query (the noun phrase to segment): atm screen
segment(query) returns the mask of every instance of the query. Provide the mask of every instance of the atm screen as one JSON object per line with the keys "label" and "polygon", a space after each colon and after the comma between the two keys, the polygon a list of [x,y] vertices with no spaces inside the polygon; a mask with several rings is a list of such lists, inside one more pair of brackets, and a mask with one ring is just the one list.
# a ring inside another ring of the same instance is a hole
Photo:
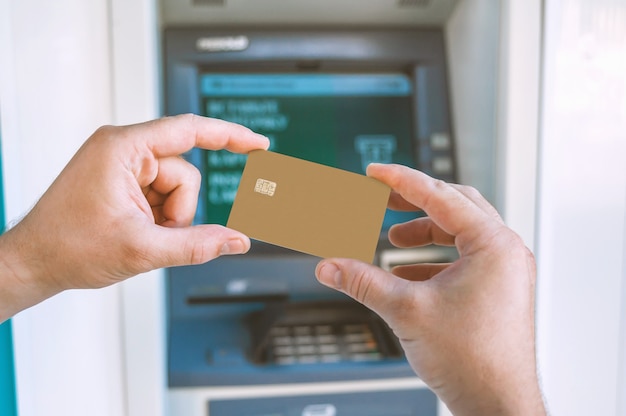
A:
{"label": "atm screen", "polygon": [[[248,74],[200,73],[200,107],[202,114],[242,124],[270,138],[271,150],[288,155],[361,174],[365,173],[366,166],[373,162],[415,165],[414,88],[410,77],[402,73]],[[247,156],[221,151],[205,151],[202,159],[205,184],[205,215],[208,223],[226,224]],[[388,211],[382,228],[388,228],[391,224],[412,218],[415,214]]]}

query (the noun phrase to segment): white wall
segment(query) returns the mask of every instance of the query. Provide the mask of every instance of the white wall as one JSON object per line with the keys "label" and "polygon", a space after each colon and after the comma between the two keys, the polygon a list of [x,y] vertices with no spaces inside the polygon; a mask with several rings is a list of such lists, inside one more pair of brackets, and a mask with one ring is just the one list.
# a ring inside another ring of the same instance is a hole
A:
{"label": "white wall", "polygon": [[[113,114],[110,29],[108,2],[103,0],[62,0],[54,2],[31,0],[0,0],[0,107],[2,111],[3,154],[5,165],[7,219],[16,219],[29,209],[82,143],[99,125],[113,122]],[[14,332],[19,414],[23,416],[38,415],[123,415],[125,406],[121,329],[120,286],[103,290],[66,292],[18,315],[14,320]]]}
{"label": "white wall", "polygon": [[[126,393],[126,416],[160,416],[165,414],[167,397],[166,364],[166,325],[164,275],[163,271],[158,270],[129,280],[121,284],[123,329],[119,336],[124,348],[125,369],[124,378]],[[111,9],[114,115],[115,124],[130,124],[155,118],[160,115],[159,80],[160,68],[157,4],[157,0],[109,0]]]}
{"label": "white wall", "polygon": [[545,32],[543,72],[541,143],[539,163],[538,245],[537,254],[539,270],[538,292],[539,356],[544,388],[550,407],[554,415],[626,415],[626,333],[626,222],[626,2],[618,0],[547,0],[545,11]]}
{"label": "white wall", "polygon": [[[155,0],[100,0],[96,1],[64,0],[52,4],[35,0],[0,0],[0,105],[2,119],[3,149],[7,199],[7,218],[16,220],[30,208],[86,138],[101,124],[127,124],[151,119],[159,115],[157,8]],[[75,291],[62,294],[18,315],[14,320],[19,415],[158,415],[164,410],[165,370],[162,274],[157,271],[117,286],[97,291]],[[150,344],[137,344],[135,339],[145,339]]]}

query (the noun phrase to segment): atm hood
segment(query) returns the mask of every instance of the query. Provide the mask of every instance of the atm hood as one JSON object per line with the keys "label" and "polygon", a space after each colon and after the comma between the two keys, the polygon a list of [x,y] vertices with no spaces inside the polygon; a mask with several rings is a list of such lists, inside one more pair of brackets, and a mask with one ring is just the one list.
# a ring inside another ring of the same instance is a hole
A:
{"label": "atm hood", "polygon": [[161,0],[161,16],[163,25],[167,27],[176,26],[217,26],[226,25],[230,26],[241,25],[271,26],[275,25],[286,26],[304,25],[315,26],[364,26],[441,26],[448,18],[458,0],[305,0]]}

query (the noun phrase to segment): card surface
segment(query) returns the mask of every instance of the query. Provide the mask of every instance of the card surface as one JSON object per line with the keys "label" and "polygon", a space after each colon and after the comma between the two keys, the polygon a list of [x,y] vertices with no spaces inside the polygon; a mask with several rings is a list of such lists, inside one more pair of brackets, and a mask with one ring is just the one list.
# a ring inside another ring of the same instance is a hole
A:
{"label": "card surface", "polygon": [[255,150],[249,154],[227,224],[228,227],[239,231],[254,239],[324,258],[333,257],[353,258],[371,263],[374,258],[388,201],[390,190],[388,186],[374,179],[354,173],[264,150]]}

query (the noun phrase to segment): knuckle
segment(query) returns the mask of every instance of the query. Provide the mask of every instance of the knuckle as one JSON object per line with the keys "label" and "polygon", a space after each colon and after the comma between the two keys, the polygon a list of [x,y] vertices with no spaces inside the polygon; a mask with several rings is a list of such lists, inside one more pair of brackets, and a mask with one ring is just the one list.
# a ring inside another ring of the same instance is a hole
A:
{"label": "knuckle", "polygon": [[147,271],[152,268],[152,258],[150,254],[150,250],[140,241],[136,241],[135,239],[131,239],[120,244],[121,254],[118,258],[126,259],[126,268],[129,274],[133,275]]}
{"label": "knuckle", "polygon": [[524,248],[525,250],[525,255],[526,263],[531,274],[532,275],[533,283],[536,278],[536,261],[535,257],[533,253],[529,248],[525,246]]}
{"label": "knuckle", "polygon": [[115,126],[109,125],[103,125],[96,129],[94,133],[89,137],[88,142],[93,145],[95,145],[99,149],[106,148],[109,144],[113,142],[113,138],[118,134],[119,128]]}
{"label": "knuckle", "polygon": [[98,127],[92,135],[93,138],[107,137],[111,135],[116,129],[116,127],[111,125],[103,125],[99,127]]}
{"label": "knuckle", "polygon": [[178,114],[180,115],[171,116],[170,120],[174,122],[175,120],[176,125],[181,131],[182,135],[195,135],[196,131],[197,123],[197,116],[192,113]]}
{"label": "knuckle", "polygon": [[373,294],[373,277],[369,271],[365,268],[361,267],[354,275],[347,290],[356,300],[364,304],[367,304]]}
{"label": "knuckle", "polygon": [[194,166],[190,164],[188,164],[189,170],[188,168],[188,172],[189,178],[188,176],[189,183],[191,183],[195,185],[199,185],[201,183],[202,179],[202,175],[199,169]]}
{"label": "knuckle", "polygon": [[184,122],[187,123],[192,124],[195,120],[195,114],[191,113],[185,113],[183,114],[182,114],[175,116],[174,117],[178,118]]}
{"label": "knuckle", "polygon": [[181,253],[183,257],[182,261],[186,264],[193,265],[202,264],[219,256],[220,247],[212,240],[199,242],[194,239],[189,239],[184,242]]}
{"label": "knuckle", "polygon": [[[443,193],[448,190],[448,189],[451,185],[448,183],[440,179],[434,178],[433,177],[431,188],[432,186],[431,192],[429,192],[427,196],[429,197]],[[428,198],[428,201],[430,201],[430,198]]]}
{"label": "knuckle", "polygon": [[441,179],[433,178],[433,187],[435,190],[435,191],[439,192],[444,189],[448,188],[450,185],[450,184]]}
{"label": "knuckle", "polygon": [[217,253],[214,252],[215,250],[208,251],[203,245],[192,245],[188,251],[187,249],[188,257],[188,263],[191,265],[195,265],[204,263],[209,260],[213,258],[217,257]]}
{"label": "knuckle", "polygon": [[471,198],[475,199],[482,198],[482,195],[475,187],[467,185],[459,185],[460,190],[466,195]]}

